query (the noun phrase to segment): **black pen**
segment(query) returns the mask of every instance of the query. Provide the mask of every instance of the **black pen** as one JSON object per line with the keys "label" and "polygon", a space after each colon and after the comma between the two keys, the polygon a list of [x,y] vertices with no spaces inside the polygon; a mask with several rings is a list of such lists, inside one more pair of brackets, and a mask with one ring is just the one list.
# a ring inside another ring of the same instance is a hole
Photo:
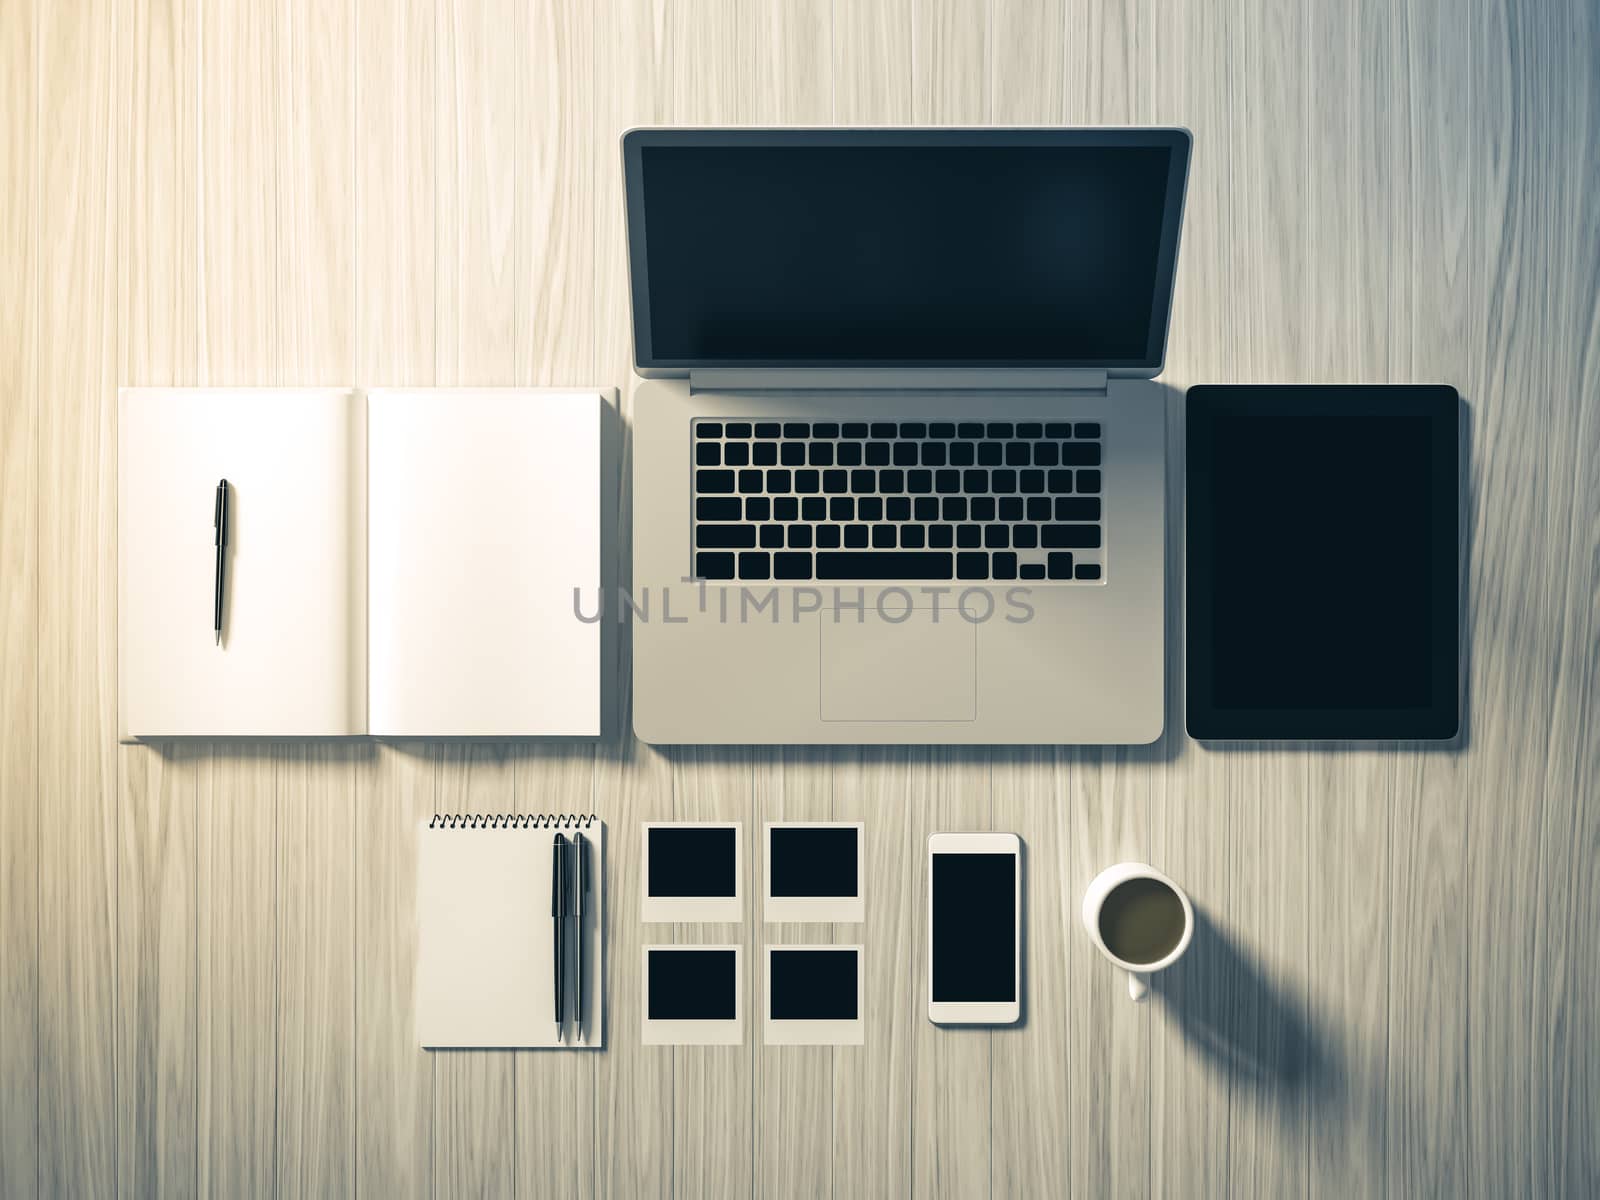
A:
{"label": "black pen", "polygon": [[214,514],[214,540],[216,549],[214,593],[214,623],[215,645],[220,646],[223,618],[225,567],[225,554],[228,537],[229,503],[229,482],[223,477],[216,488]]}
{"label": "black pen", "polygon": [[574,1013],[578,1042],[583,1040],[584,933],[583,926],[583,913],[584,895],[587,885],[586,840],[582,832],[576,832],[573,841],[576,866],[573,914],[575,918],[576,948],[575,994]]}
{"label": "black pen", "polygon": [[557,1042],[562,1041],[564,987],[563,956],[563,932],[566,913],[565,897],[565,855],[566,839],[559,831],[553,838],[552,885],[552,916],[554,920],[554,1006]]}

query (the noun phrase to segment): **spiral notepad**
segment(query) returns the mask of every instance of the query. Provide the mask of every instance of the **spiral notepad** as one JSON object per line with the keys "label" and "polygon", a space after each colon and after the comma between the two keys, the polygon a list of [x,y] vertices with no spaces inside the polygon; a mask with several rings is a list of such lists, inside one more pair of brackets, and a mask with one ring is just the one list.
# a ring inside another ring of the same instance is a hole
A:
{"label": "spiral notepad", "polygon": [[[424,823],[419,835],[417,887],[418,952],[416,982],[416,1027],[419,1043],[426,1048],[601,1048],[603,1044],[603,965],[604,825],[595,816],[570,814],[494,815],[435,815]],[[568,945],[563,1008],[566,1021],[558,1038],[555,1019],[555,939],[552,915],[552,845],[558,831],[571,840],[580,832],[587,842],[588,887],[580,919],[568,920],[565,936]],[[581,1040],[577,1036],[575,981],[582,973]]]}

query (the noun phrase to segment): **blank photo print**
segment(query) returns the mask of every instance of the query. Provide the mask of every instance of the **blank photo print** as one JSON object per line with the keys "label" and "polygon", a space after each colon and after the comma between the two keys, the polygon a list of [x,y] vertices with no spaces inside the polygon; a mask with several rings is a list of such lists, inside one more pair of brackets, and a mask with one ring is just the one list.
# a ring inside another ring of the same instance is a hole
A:
{"label": "blank photo print", "polygon": [[736,922],[742,920],[742,824],[737,822],[698,822],[652,823],[643,823],[643,860],[642,919],[646,922]]}
{"label": "blank photo print", "polygon": [[643,947],[643,1045],[731,1045],[743,1042],[740,947],[736,945],[656,945]]}
{"label": "blank photo print", "polygon": [[860,922],[864,920],[863,878],[864,850],[864,824],[859,822],[768,823],[764,828],[764,920],[768,922]]}
{"label": "blank photo print", "polygon": [[775,1045],[864,1044],[862,948],[858,945],[766,946],[764,1042]]}

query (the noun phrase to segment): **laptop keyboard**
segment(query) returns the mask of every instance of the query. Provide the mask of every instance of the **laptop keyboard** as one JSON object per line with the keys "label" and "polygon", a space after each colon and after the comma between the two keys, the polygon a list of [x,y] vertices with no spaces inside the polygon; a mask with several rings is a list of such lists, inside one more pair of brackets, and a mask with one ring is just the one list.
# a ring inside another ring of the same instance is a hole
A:
{"label": "laptop keyboard", "polygon": [[1098,422],[801,421],[704,419],[692,422],[694,572],[705,580],[802,582],[989,581],[1099,582],[1104,576],[1102,429]]}

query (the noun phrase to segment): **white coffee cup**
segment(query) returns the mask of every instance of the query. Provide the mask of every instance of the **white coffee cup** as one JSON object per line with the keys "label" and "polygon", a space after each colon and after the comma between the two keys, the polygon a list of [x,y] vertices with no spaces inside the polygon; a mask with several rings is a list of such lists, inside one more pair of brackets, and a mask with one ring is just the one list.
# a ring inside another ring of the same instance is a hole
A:
{"label": "white coffee cup", "polygon": [[[1096,947],[1113,963],[1128,973],[1128,993],[1133,1002],[1143,1001],[1148,993],[1148,978],[1151,973],[1164,969],[1178,960],[1188,948],[1194,929],[1194,914],[1189,898],[1173,880],[1146,863],[1123,862],[1105,869],[1090,884],[1085,894],[1082,907],[1083,924]],[[1150,880],[1171,890],[1181,905],[1184,926],[1175,945],[1160,957],[1147,961],[1134,961],[1121,957],[1107,945],[1102,930],[1102,914],[1107,900],[1121,885],[1138,880]]]}

